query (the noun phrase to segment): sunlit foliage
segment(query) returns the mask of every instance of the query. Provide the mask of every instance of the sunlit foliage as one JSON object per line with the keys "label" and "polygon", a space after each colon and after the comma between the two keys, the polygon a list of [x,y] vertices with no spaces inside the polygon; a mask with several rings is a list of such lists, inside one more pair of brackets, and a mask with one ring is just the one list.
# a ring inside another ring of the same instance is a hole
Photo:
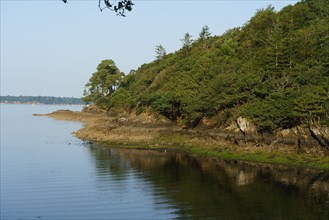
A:
{"label": "sunlit foliage", "polygon": [[[189,127],[197,126],[204,117],[211,118],[218,126],[227,125],[233,120],[240,116],[246,117],[253,121],[261,132],[272,132],[278,129],[290,128],[299,125],[307,125],[313,123],[329,124],[329,5],[326,0],[304,0],[293,6],[288,6],[277,12],[271,6],[260,10],[242,27],[232,29],[220,36],[211,36],[208,26],[203,27],[198,40],[193,40],[191,35],[187,33],[182,37],[182,48],[174,53],[163,56],[155,61],[144,65],[124,77],[119,87],[121,95],[126,97],[130,107],[136,108],[137,113],[151,109],[154,114],[161,114],[170,119]],[[119,106],[128,107],[120,101],[118,106],[111,105],[111,109]],[[105,97],[112,94],[106,92]]]}

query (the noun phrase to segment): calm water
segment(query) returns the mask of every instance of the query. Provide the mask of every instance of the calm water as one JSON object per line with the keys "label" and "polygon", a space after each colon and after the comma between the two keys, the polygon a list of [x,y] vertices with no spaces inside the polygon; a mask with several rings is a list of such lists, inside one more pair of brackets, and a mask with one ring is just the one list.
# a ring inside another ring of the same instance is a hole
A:
{"label": "calm water", "polygon": [[46,113],[59,109],[69,109],[78,110],[82,107],[70,106],[49,106],[7,105],[1,104],[1,219],[152,219],[329,219],[329,173],[311,170],[288,169],[284,167],[262,166],[255,164],[200,158],[174,153],[104,148],[83,142],[75,138],[71,133],[81,127],[80,123],[60,121],[45,117],[33,117],[32,113]]}

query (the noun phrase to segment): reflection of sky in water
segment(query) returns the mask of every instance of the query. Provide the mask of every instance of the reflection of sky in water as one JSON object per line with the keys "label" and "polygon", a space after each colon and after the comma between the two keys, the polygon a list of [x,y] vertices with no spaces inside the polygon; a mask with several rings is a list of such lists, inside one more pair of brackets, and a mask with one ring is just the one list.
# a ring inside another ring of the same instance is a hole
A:
{"label": "reflection of sky in water", "polygon": [[[157,215],[161,219],[169,219],[175,217],[172,210],[164,205],[157,205],[153,187],[133,170],[129,168],[129,161],[120,161],[117,167],[126,167],[126,171],[118,173],[114,170],[104,170],[94,167],[98,166],[88,146],[70,134],[81,127],[80,123],[75,122],[59,121],[50,118],[31,116],[35,113],[48,113],[58,109],[76,108],[76,106],[41,106],[19,105],[1,105],[1,219],[115,219],[156,219]],[[105,160],[104,164],[110,162]],[[163,202],[164,200],[158,197]]]}
{"label": "reflection of sky in water", "polygon": [[137,170],[132,167],[129,160],[123,158],[113,150],[103,150],[92,147],[90,147],[90,154],[95,158],[96,168],[96,185],[99,195],[98,193],[99,198],[113,198],[108,201],[109,206],[118,208],[119,209],[123,207],[130,207],[124,212],[131,212],[150,220],[155,217],[168,219],[169,218],[174,218],[175,214],[169,214],[177,211],[172,207],[171,202],[166,196],[166,192],[161,189],[156,189],[151,182],[146,179],[143,171]]}
{"label": "reflection of sky in water", "polygon": [[289,219],[320,219],[329,217],[328,173],[319,173],[309,170],[303,170],[256,166],[214,159],[202,159],[180,154],[120,149],[106,149],[86,144],[74,137],[71,133],[81,127],[81,123],[60,121],[45,117],[33,117],[32,113],[47,113],[57,109],[57,106],[1,105],[1,218],[6,219],[143,219],[193,218],[198,219],[239,219],[243,218],[260,219],[270,216],[276,219],[284,218]]}

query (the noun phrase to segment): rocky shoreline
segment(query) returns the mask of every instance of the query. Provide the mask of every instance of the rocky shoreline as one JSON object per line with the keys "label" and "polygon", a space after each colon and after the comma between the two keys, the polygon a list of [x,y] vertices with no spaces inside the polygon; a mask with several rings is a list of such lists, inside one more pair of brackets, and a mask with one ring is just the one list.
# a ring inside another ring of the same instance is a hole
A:
{"label": "rocky shoreline", "polygon": [[326,148],[320,145],[314,140],[305,135],[305,130],[301,128],[296,128],[299,136],[293,131],[287,131],[281,132],[281,135],[265,135],[254,132],[253,127],[245,120],[241,118],[226,129],[210,129],[204,125],[194,129],[187,129],[179,127],[174,123],[164,119],[156,119],[150,115],[144,114],[137,116],[121,115],[113,113],[109,114],[102,112],[75,112],[67,110],[61,110],[45,115],[58,120],[80,121],[84,124],[83,128],[75,132],[75,135],[82,140],[105,143],[111,145],[138,148],[167,149],[180,150],[207,156],[216,156],[231,159],[259,162],[283,164],[302,167],[311,167],[325,169],[329,170],[329,159]]}

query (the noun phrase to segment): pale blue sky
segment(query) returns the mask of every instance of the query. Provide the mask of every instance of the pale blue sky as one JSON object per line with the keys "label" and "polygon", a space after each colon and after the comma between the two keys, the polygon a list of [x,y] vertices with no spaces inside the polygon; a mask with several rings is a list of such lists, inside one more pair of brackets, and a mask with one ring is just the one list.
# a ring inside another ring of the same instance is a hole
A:
{"label": "pale blue sky", "polygon": [[196,39],[203,25],[208,25],[213,35],[220,35],[230,28],[241,26],[247,22],[255,13],[257,9],[264,8],[271,4],[277,11],[288,4],[295,4],[297,0],[253,1],[223,1],[219,0],[207,1],[167,1],[135,0],[133,10],[125,18],[117,16],[112,12],[108,11],[100,12],[98,8],[98,0],[69,0],[69,4],[65,4],[58,0],[1,0],[1,95],[39,95],[81,97],[85,84],[95,70],[98,63],[104,59],[113,59],[121,71],[127,73],[132,69],[137,69],[141,64],[153,61],[155,54],[154,50],[156,45],[162,44],[169,53],[180,49],[182,37],[187,31]]}

